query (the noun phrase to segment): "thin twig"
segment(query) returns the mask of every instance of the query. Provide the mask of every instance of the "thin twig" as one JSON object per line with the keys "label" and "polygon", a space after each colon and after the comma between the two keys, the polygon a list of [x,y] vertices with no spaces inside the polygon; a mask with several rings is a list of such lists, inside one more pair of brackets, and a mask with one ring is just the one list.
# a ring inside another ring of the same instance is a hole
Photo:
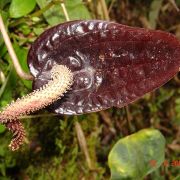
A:
{"label": "thin twig", "polygon": [[35,118],[48,117],[53,117],[51,116],[55,117],[53,116],[59,116],[59,114],[51,113],[45,114],[47,113],[43,114],[31,115],[29,115],[20,117],[19,119],[30,119]]}
{"label": "thin twig", "polygon": [[115,2],[115,0],[112,0],[110,5],[108,9],[108,15],[110,13]]}
{"label": "thin twig", "polygon": [[180,150],[180,145],[178,144],[168,144],[167,147],[172,150],[175,151],[179,152]]}
{"label": "thin twig", "polygon": [[0,15],[0,29],[5,43],[11,58],[14,65],[16,71],[19,76],[24,79],[31,80],[33,79],[33,76],[24,72],[21,67],[18,60],[16,55],[15,53],[9,37],[5,28],[5,26],[3,20],[1,16],[1,13]]}
{"label": "thin twig", "polygon": [[11,66],[10,71],[7,77],[2,85],[0,89],[0,99],[3,94],[9,80],[10,76],[12,72],[12,68]]}
{"label": "thin twig", "polygon": [[87,164],[90,170],[91,170],[93,169],[91,160],[89,154],[86,141],[85,136],[81,127],[80,123],[77,121],[75,123],[75,128],[78,140],[80,147],[84,154],[86,159]]}
{"label": "thin twig", "polygon": [[169,1],[173,6],[176,10],[178,13],[180,10],[177,5],[175,1],[176,0],[169,0]]}
{"label": "thin twig", "polygon": [[144,28],[151,29],[152,29],[152,27],[150,23],[149,22],[146,17],[142,16],[140,16],[139,19],[141,22]]}
{"label": "thin twig", "polygon": [[0,68],[0,80],[3,84],[5,81],[5,76],[2,70]]}
{"label": "thin twig", "polygon": [[133,118],[132,117],[130,113],[129,108],[127,105],[125,108],[127,122],[128,124],[129,132],[132,133],[133,131],[132,125],[131,122]]}
{"label": "thin twig", "polygon": [[29,17],[32,17],[30,18],[34,17],[38,17],[48,10],[54,5],[59,3],[60,2],[55,0],[53,1],[52,1],[48,4],[39,10],[29,15]]}
{"label": "thin twig", "polygon": [[179,79],[178,74],[177,73],[175,77],[174,78],[174,79],[179,86],[180,84],[180,77]]}
{"label": "thin twig", "polygon": [[68,16],[67,10],[64,3],[61,3],[61,6],[66,19],[66,21],[70,21],[69,14]]}
{"label": "thin twig", "polygon": [[110,20],[107,7],[105,0],[100,0],[101,5],[103,12],[105,20],[109,20],[108,21]]}
{"label": "thin twig", "polygon": [[101,115],[102,119],[108,126],[110,131],[115,135],[116,133],[116,131],[112,124],[112,120],[110,118],[108,113],[104,111],[100,111],[99,114]]}

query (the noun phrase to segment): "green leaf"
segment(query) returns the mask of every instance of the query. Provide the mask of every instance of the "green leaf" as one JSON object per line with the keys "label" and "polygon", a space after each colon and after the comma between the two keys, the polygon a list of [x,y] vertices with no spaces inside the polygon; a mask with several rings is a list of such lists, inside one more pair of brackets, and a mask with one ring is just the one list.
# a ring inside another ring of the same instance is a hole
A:
{"label": "green leaf", "polygon": [[36,1],[34,0],[12,0],[9,11],[10,15],[10,17],[15,18],[23,17],[24,16],[31,12],[35,7],[36,5]]}
{"label": "green leaf", "polygon": [[[85,19],[91,19],[90,13],[89,12],[82,2],[81,0],[66,0],[65,3],[70,20]],[[43,14],[45,18],[48,23],[48,24],[52,25],[52,26],[63,22],[66,21],[65,17],[63,13],[62,8],[60,4],[56,4],[49,9]],[[47,6],[51,1],[52,0],[36,0],[37,3],[41,9]]]}
{"label": "green leaf", "polygon": [[110,167],[111,171],[111,178],[114,179],[121,179],[126,180],[124,179],[133,180],[137,180],[141,179],[156,169],[161,165],[164,160],[165,152],[165,140],[163,136],[158,130],[152,129],[145,129],[126,137],[119,140],[112,149],[109,155],[108,159],[108,163]]}
{"label": "green leaf", "polygon": [[72,20],[87,19],[91,19],[91,16],[89,12],[85,6],[82,2],[82,0],[77,0],[71,1],[73,0],[67,0],[66,3],[66,7],[71,21]]}
{"label": "green leaf", "polygon": [[23,34],[27,36],[27,35],[31,33],[31,29],[28,25],[24,24],[21,24],[19,27],[19,29]]}
{"label": "green leaf", "polygon": [[[64,21],[64,19],[65,21],[64,16],[61,11],[62,11],[60,4],[56,4],[54,5],[46,11],[43,14],[45,18],[45,19],[48,23],[48,24],[52,25],[52,26]],[[51,1],[52,0],[36,0],[37,3],[41,9],[47,6]]]}
{"label": "green leaf", "polygon": [[37,35],[40,35],[44,30],[44,29],[40,27],[36,28],[37,27],[33,28],[33,32]]}

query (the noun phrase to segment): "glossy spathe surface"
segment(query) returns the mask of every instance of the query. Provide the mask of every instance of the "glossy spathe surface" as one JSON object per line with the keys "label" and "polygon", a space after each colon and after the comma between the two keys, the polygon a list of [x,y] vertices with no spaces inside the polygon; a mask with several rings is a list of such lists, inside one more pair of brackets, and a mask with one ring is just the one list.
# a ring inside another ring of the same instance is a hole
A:
{"label": "glossy spathe surface", "polygon": [[74,83],[71,90],[60,100],[55,103],[50,107],[54,112],[62,114],[79,114],[97,111],[108,108],[113,106],[118,107],[122,107],[164,84],[176,74],[180,66],[180,43],[173,35],[160,31],[155,31],[138,28],[130,27],[111,22],[93,20],[95,21],[74,21],[61,24],[50,29],[43,33],[35,42],[30,49],[28,57],[28,61],[31,73],[35,76],[34,85],[35,90],[50,80],[50,70],[55,63],[68,66],[74,72]]}

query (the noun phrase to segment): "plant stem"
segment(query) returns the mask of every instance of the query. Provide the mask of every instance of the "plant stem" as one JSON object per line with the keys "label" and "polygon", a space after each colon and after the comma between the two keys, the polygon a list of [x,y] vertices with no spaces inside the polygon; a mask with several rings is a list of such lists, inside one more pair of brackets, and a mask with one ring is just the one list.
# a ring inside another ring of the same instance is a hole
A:
{"label": "plant stem", "polygon": [[20,117],[19,119],[30,119],[37,118],[46,117],[59,116],[58,114],[52,113],[47,113],[49,114],[45,113],[44,114],[32,115],[28,115]]}
{"label": "plant stem", "polygon": [[177,5],[175,1],[176,0],[169,0],[169,1],[173,6],[176,10],[178,13],[180,10]]}
{"label": "plant stem", "polygon": [[49,9],[54,5],[58,3],[58,1],[54,1],[56,0],[52,1],[44,7],[41,9],[35,12],[28,16],[31,18],[34,17],[38,17],[43,14],[43,13]]}
{"label": "plant stem", "polygon": [[133,130],[131,122],[132,121],[132,117],[129,110],[128,106],[126,106],[125,109],[127,121],[128,126],[129,130],[129,133],[133,133]]}
{"label": "plant stem", "polygon": [[92,164],[89,154],[87,145],[86,141],[85,136],[81,127],[80,123],[77,121],[75,121],[75,128],[78,140],[80,147],[84,154],[86,159],[87,164],[90,170],[94,169],[92,168]]}
{"label": "plant stem", "polygon": [[100,1],[102,8],[105,20],[108,20],[109,22],[110,18],[108,12],[107,6],[105,0],[100,0]]}
{"label": "plant stem", "polygon": [[[5,80],[2,85],[0,89],[0,98],[1,98],[1,96],[3,95],[5,89],[8,82],[10,76],[12,72],[12,67],[10,68],[10,71],[6,79]],[[11,65],[12,66],[12,65]]]}
{"label": "plant stem", "polygon": [[33,76],[23,71],[20,65],[17,57],[15,53],[11,42],[6,30],[3,20],[1,16],[1,13],[0,15],[0,30],[1,32],[5,43],[11,58],[16,71],[19,76],[24,79],[31,80],[33,79]]}
{"label": "plant stem", "polygon": [[68,16],[67,10],[64,3],[61,3],[61,6],[66,19],[66,21],[70,21],[69,14]]}
{"label": "plant stem", "polygon": [[5,81],[5,76],[2,70],[0,68],[0,80],[3,84]]}
{"label": "plant stem", "polygon": [[115,0],[112,0],[108,9],[108,15],[110,13],[115,2]]}

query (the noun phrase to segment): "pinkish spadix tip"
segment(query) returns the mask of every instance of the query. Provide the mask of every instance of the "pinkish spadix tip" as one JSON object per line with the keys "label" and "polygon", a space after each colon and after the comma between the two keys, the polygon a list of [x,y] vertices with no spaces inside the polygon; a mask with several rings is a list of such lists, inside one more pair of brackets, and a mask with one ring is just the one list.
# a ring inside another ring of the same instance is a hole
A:
{"label": "pinkish spadix tip", "polygon": [[56,65],[52,68],[51,72],[51,76],[52,80],[51,80],[45,85],[44,86],[17,100],[6,107],[4,109],[0,114],[0,122],[4,124],[13,134],[13,138],[9,146],[13,151],[19,149],[20,145],[24,142],[25,135],[25,131],[23,126],[19,120],[18,120],[20,116],[26,115],[32,112],[36,111],[45,107],[60,99],[63,94],[67,92],[68,88],[69,89],[73,82],[73,75],[70,69],[63,65]]}

